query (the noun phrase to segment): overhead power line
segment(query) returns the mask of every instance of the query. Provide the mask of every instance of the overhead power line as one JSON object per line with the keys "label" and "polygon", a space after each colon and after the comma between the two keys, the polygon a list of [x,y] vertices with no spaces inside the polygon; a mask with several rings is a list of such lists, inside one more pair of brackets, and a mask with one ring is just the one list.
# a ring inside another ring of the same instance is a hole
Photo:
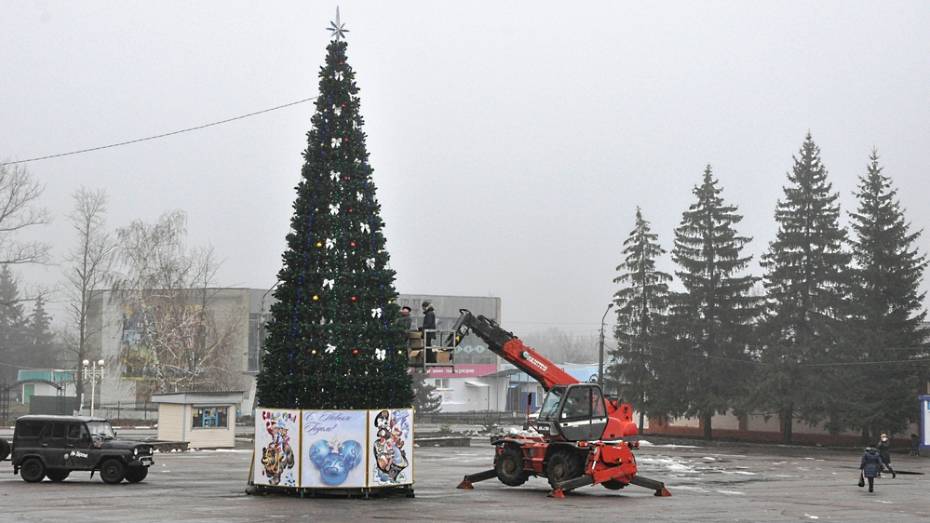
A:
{"label": "overhead power line", "polygon": [[[881,360],[859,361],[813,362],[815,363],[799,363],[793,364],[797,368],[809,368],[832,367],[881,365],[900,364],[918,364],[925,363],[930,364],[930,357],[922,357],[924,358]],[[697,354],[685,354],[681,356],[697,359],[710,359],[728,361],[745,364],[769,367],[779,366],[784,364],[768,362],[764,362],[753,359],[743,359],[720,356],[705,355]]]}
{"label": "overhead power line", "polygon": [[52,154],[15,161],[4,162],[0,163],[0,167],[8,165],[13,165],[81,154],[112,148],[148,141],[164,138],[180,134],[204,129],[259,115],[300,104],[316,100],[317,97],[309,97],[273,107],[249,113],[236,116],[222,120],[146,137],[122,141],[115,143],[72,151]]}

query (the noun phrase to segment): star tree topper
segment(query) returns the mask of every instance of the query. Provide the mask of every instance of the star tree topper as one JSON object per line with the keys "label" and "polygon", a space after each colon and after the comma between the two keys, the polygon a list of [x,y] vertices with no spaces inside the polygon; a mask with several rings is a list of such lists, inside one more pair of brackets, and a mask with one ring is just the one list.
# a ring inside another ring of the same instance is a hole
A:
{"label": "star tree topper", "polygon": [[335,21],[330,21],[330,27],[326,29],[332,33],[332,38],[337,41],[345,39],[345,33],[349,32],[349,30],[345,28],[345,24],[341,22],[340,17],[339,7],[337,5],[337,12]]}

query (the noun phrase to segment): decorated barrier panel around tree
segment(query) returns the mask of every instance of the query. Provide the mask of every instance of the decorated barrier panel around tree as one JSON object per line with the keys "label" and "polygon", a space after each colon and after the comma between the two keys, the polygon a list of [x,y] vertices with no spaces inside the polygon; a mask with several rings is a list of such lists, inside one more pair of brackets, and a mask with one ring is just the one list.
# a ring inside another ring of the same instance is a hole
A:
{"label": "decorated barrier panel around tree", "polygon": [[368,425],[371,459],[368,468],[368,487],[379,487],[413,484],[413,409],[384,409],[379,411],[373,410],[368,411]]}
{"label": "decorated barrier panel around tree", "polygon": [[367,487],[365,448],[367,440],[367,411],[303,411],[302,416],[302,464],[301,487],[324,488],[362,488]]}
{"label": "decorated barrier panel around tree", "polygon": [[257,485],[288,487],[297,487],[299,483],[301,462],[299,458],[300,438],[300,410],[256,410],[252,482]]}
{"label": "decorated barrier panel around tree", "polygon": [[414,480],[413,441],[413,409],[339,410],[314,410],[264,409],[260,408],[255,410],[255,439],[251,483],[259,486],[292,489],[358,489],[363,490],[412,485]]}

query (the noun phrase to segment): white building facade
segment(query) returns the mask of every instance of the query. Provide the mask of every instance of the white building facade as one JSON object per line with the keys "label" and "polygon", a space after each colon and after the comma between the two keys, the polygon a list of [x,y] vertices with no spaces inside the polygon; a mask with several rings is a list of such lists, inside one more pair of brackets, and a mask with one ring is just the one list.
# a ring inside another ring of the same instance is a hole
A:
{"label": "white building facade", "polygon": [[[157,408],[151,401],[152,395],[174,391],[159,390],[149,365],[150,349],[142,344],[139,321],[131,307],[116,292],[102,291],[95,294],[89,309],[90,357],[104,359],[106,372],[99,385],[98,401],[101,414],[126,418],[152,418]],[[224,378],[220,390],[244,390],[240,413],[247,416],[253,409],[256,377],[260,371],[264,323],[270,319],[270,309],[275,300],[267,289],[232,288],[209,289],[209,320],[214,329],[223,336],[221,365]],[[503,410],[507,404],[507,384],[493,376],[499,369],[499,358],[478,338],[469,335],[453,353],[454,367],[433,367],[428,369],[428,378],[438,387],[443,399],[442,412]],[[415,294],[400,294],[397,303],[412,307],[414,327],[422,322],[421,302],[430,300],[436,312],[438,329],[450,328],[459,315],[459,309],[466,309],[501,322],[501,299],[494,297],[451,296]],[[191,302],[196,306],[197,296],[192,294]]]}

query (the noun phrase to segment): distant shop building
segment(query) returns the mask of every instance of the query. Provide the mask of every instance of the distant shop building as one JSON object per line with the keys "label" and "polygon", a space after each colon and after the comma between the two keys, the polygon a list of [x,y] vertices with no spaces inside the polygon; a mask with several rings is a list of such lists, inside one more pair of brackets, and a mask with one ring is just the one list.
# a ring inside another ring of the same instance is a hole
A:
{"label": "distant shop building", "polygon": [[43,397],[59,396],[70,397],[75,397],[75,382],[73,370],[51,369],[34,369],[30,370],[17,370],[17,381],[20,385],[19,396],[22,404],[29,405],[34,396]]}

